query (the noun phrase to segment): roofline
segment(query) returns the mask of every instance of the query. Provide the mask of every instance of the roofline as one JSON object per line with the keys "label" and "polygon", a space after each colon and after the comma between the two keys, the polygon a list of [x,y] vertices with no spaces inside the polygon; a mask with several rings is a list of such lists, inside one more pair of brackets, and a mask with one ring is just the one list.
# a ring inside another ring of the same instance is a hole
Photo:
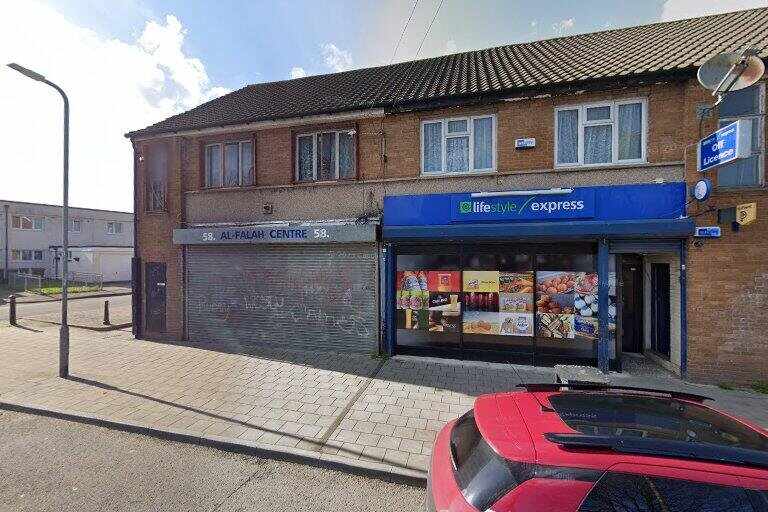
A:
{"label": "roofline", "polygon": [[[0,204],[8,203],[15,204],[20,204],[36,206],[45,206],[49,207],[62,208],[63,206],[59,204],[40,203],[23,201],[10,200],[0,199]],[[113,210],[98,209],[85,207],[74,206],[70,206],[67,208],[71,209],[84,210],[96,212],[113,213],[123,214],[134,215],[134,212],[130,212]]]}
{"label": "roofline", "polygon": [[486,92],[447,96],[425,100],[390,102],[380,104],[374,108],[363,110],[344,110],[330,111],[298,117],[275,118],[244,123],[205,126],[187,130],[148,132],[144,129],[127,133],[125,136],[134,142],[180,136],[210,135],[242,131],[250,131],[271,128],[296,126],[382,117],[389,114],[414,110],[422,110],[470,104],[490,103],[508,100],[527,95],[550,94],[562,94],[578,90],[594,88],[606,84],[621,86],[655,80],[695,76],[696,66],[688,66],[681,68],[619,76],[611,76],[581,81],[565,82],[529,87],[518,87]]}
{"label": "roofline", "polygon": [[151,139],[180,136],[201,135],[213,135],[237,131],[247,131],[263,129],[348,121],[384,117],[385,113],[384,108],[374,108],[362,110],[343,110],[335,112],[331,111],[303,116],[296,117],[278,118],[235,124],[215,125],[186,130],[167,132],[162,131],[155,133],[139,130],[128,133],[124,136],[135,142]]}

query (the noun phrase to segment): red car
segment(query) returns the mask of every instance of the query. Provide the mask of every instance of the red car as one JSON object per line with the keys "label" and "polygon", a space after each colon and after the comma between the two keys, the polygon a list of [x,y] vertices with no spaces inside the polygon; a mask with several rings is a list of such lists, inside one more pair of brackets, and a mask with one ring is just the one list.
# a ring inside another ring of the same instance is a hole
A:
{"label": "red car", "polygon": [[525,386],[524,390],[478,397],[472,411],[445,426],[438,435],[431,460],[427,494],[427,510],[441,512],[475,511],[516,512],[768,512],[768,431],[703,405],[705,396],[637,388],[581,385],[538,384]]}

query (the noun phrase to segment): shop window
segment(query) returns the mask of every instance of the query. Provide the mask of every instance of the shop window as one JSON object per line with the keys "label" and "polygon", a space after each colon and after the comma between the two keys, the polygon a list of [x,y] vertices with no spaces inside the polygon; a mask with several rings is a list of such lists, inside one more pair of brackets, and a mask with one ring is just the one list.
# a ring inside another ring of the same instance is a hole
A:
{"label": "shop window", "polygon": [[255,182],[254,155],[254,146],[252,141],[237,141],[205,145],[204,159],[205,173],[205,188],[227,188],[253,186]]}
{"label": "shop window", "polygon": [[25,230],[34,230],[38,231],[43,229],[43,221],[42,217],[38,217],[18,215],[13,215],[11,222],[12,228],[16,229]]}
{"label": "shop window", "polygon": [[605,103],[559,107],[555,109],[555,166],[604,165],[622,163],[636,163],[645,161],[646,143],[647,105],[645,100],[624,100]]}
{"label": "shop window", "polygon": [[422,174],[457,173],[477,171],[495,171],[495,164],[496,136],[495,131],[496,119],[495,115],[451,119],[431,120],[422,122]]}
{"label": "shop window", "polygon": [[146,166],[147,170],[146,183],[146,209],[150,212],[159,212],[166,211],[167,205],[167,190],[168,148],[166,144],[162,143],[157,143],[149,146],[147,153],[147,162]]}
{"label": "shop window", "polygon": [[764,169],[765,159],[764,146],[765,106],[764,84],[761,83],[726,95],[719,107],[719,128],[738,120],[746,120],[751,126],[751,156],[719,167],[717,171],[718,187],[750,187],[761,186],[764,182]]}
{"label": "shop window", "polygon": [[297,182],[330,181],[355,178],[356,173],[356,143],[354,130],[345,130],[343,131],[329,131],[299,134],[296,138],[296,178]]}

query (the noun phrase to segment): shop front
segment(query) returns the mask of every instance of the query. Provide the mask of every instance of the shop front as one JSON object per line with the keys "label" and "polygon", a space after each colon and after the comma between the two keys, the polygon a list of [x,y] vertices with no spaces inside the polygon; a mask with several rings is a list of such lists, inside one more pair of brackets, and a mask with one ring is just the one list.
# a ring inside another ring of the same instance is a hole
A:
{"label": "shop front", "polygon": [[292,350],[317,350],[374,353],[379,347],[379,318],[377,226],[339,223],[293,223],[181,229],[174,230],[174,243],[184,246],[185,273],[184,300],[186,339],[195,342],[216,341],[246,350],[257,344]]}
{"label": "shop front", "polygon": [[[606,368],[617,365],[626,341],[634,335],[642,353],[646,335],[632,328],[633,322],[642,326],[647,315],[644,297],[620,272],[637,257],[636,269],[644,269],[643,260],[654,255],[673,255],[684,270],[684,240],[693,232],[692,221],[685,217],[686,184],[675,183],[516,191],[390,196],[385,198],[382,236],[385,245],[387,346],[390,352],[508,361],[527,364],[584,363]],[[684,296],[665,292],[670,309],[684,310]],[[674,342],[684,346],[684,328]]]}

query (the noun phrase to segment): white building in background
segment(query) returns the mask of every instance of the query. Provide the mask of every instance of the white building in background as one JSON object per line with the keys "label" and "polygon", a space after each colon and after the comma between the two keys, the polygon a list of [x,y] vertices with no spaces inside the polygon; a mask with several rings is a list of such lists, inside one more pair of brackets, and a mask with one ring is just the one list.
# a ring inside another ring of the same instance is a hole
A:
{"label": "white building in background", "polygon": [[[62,233],[61,206],[44,204],[0,200],[0,269],[4,277],[10,272],[27,272],[53,278],[60,276]],[[69,235],[69,268],[71,272],[102,274],[104,282],[131,281],[131,259],[133,255],[134,213],[82,208],[70,208]]]}

